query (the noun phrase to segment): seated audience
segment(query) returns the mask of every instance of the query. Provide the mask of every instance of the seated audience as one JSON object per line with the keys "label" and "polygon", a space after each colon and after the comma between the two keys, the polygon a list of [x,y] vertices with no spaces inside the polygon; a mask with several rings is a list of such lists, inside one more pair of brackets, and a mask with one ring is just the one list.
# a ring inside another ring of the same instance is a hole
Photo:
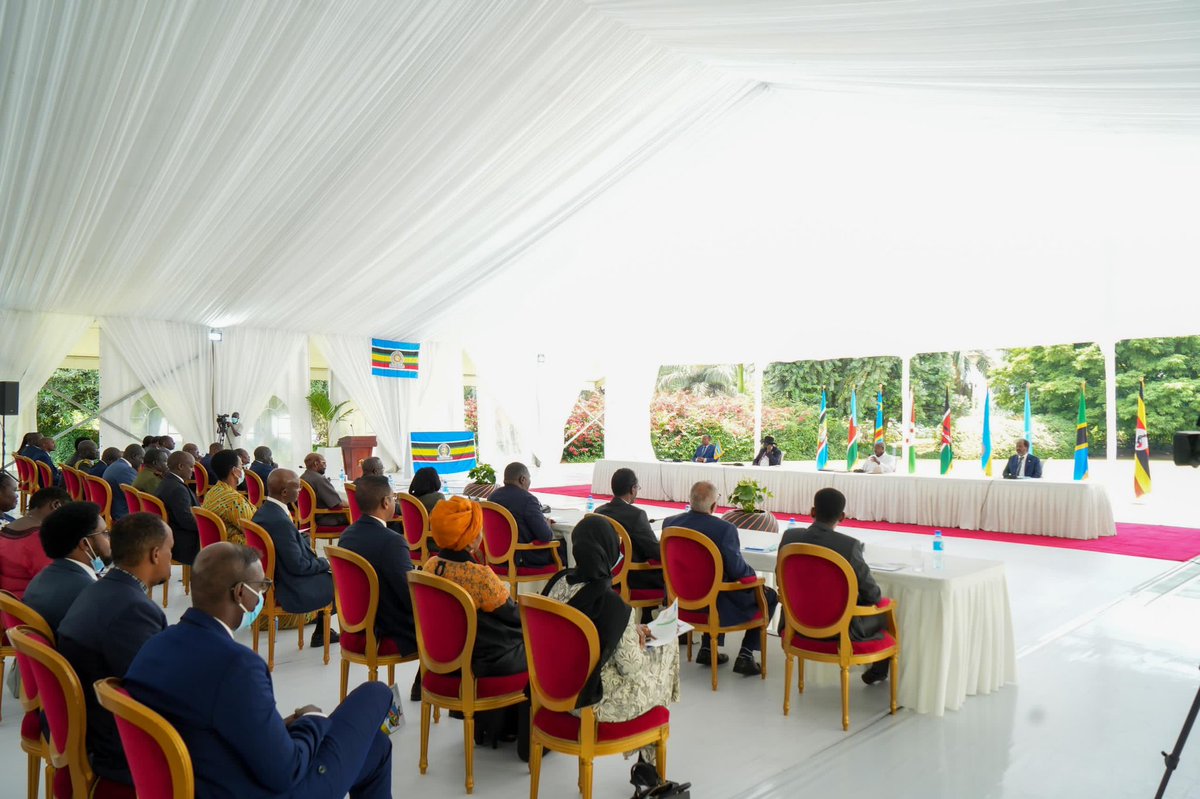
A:
{"label": "seated audience", "polygon": [[61,473],[50,456],[56,449],[54,439],[42,436],[40,433],[34,432],[26,435],[22,446],[18,453],[24,457],[44,463],[50,467],[54,485],[62,485]]}
{"label": "seated audience", "polygon": [[[529,544],[535,542],[549,543],[555,540],[551,527],[554,521],[543,514],[541,503],[530,492],[531,478],[528,468],[520,462],[514,462],[507,465],[503,474],[503,485],[493,491],[488,500],[509,510],[516,522],[519,543]],[[553,563],[552,550],[548,545],[544,551],[527,551],[516,553],[516,563],[520,566],[545,566]],[[559,543],[559,556],[566,562],[565,548]]]}
{"label": "seated audience", "polygon": [[[596,508],[595,512],[613,519],[622,525],[630,537],[633,552],[629,554],[631,562],[643,563],[651,560],[661,561],[661,554],[659,542],[652,529],[646,512],[634,505],[640,488],[636,475],[631,469],[621,468],[614,472],[611,479],[612,500]],[[629,584],[631,588],[652,589],[665,587],[661,572],[636,572],[629,572]]]}
{"label": "seated audience", "polygon": [[[318,453],[309,453],[304,460],[305,470],[301,476],[301,480],[313,488],[315,495],[317,508],[331,510],[344,508],[339,495],[329,478],[325,476],[326,466],[326,459]],[[332,526],[345,524],[347,520],[346,514],[321,514],[317,513],[315,522],[323,526]]]}
{"label": "seated audience", "polygon": [[[844,509],[846,504],[845,496],[835,488],[823,488],[816,492],[811,512],[814,522],[807,528],[793,528],[785,531],[780,541],[780,549],[792,543],[812,544],[832,550],[847,560],[855,572],[858,582],[857,605],[862,606],[874,606],[883,596],[864,557],[864,544],[851,536],[836,531],[836,526],[845,519]],[[867,641],[880,639],[886,626],[886,618],[881,615],[851,618],[850,636],[853,641]],[[864,672],[861,679],[869,685],[887,679],[890,661],[884,660],[871,664]]]}
{"label": "seated audience", "polygon": [[122,457],[122,451],[115,447],[107,447],[103,451],[99,462],[95,463],[88,470],[88,474],[92,476],[103,478],[105,472],[109,466]]}
{"label": "seated audience", "polygon": [[19,484],[16,478],[6,471],[0,471],[0,526],[6,525],[15,520],[9,512],[16,508],[19,503]]}
{"label": "seated audience", "polygon": [[[356,480],[356,496],[362,515],[358,521],[346,528],[339,538],[339,546],[365,558],[377,573],[380,593],[375,628],[378,639],[391,638],[399,652],[409,654],[417,651],[411,599],[407,584],[407,573],[413,569],[408,543],[403,535],[388,528],[386,524],[394,515],[395,497],[387,478],[367,475]],[[415,702],[420,700],[420,672],[409,695]]]}
{"label": "seated audience", "polygon": [[250,455],[245,449],[238,448],[234,450],[238,458],[240,467],[242,468],[242,481],[237,487],[238,492],[247,493],[246,484],[245,471],[248,470],[252,462]]}
{"label": "seated audience", "polygon": [[[331,604],[335,598],[329,561],[316,555],[311,548],[308,537],[301,534],[293,522],[289,506],[297,501],[300,490],[300,481],[296,472],[286,469],[276,469],[270,473],[266,486],[268,494],[252,520],[271,536],[276,556],[274,580],[275,596],[278,605],[289,613],[305,614],[322,609]],[[310,646],[317,647],[324,645],[324,629],[322,615],[318,614]],[[330,644],[339,642],[338,634],[331,630]]]}
{"label": "seated audience", "polygon": [[[58,632],[58,650],[70,662],[83,686],[92,686],[95,681],[112,677],[124,677],[135,655],[149,639],[166,628],[166,616],[148,592],[170,578],[172,538],[169,527],[157,515],[134,512],[114,523],[111,535],[113,566],[102,578],[82,590],[62,620]],[[99,776],[126,784],[133,784],[113,716],[100,707],[92,690],[84,690],[87,715],[86,747],[93,767]]]}
{"label": "seated audience", "polygon": [[215,442],[209,445],[208,453],[205,457],[201,458],[199,462],[205,469],[211,482],[215,480],[211,467],[212,458],[218,453],[224,450],[222,444]]}
{"label": "seated audience", "polygon": [[97,444],[87,437],[76,440],[75,449],[73,454],[66,463],[68,466],[85,471],[91,467],[99,458],[99,450]]}
{"label": "seated audience", "polygon": [[198,445],[191,442],[189,442],[184,444],[181,451],[191,454],[197,463],[200,462],[201,458]]}
{"label": "seated audience", "polygon": [[199,553],[192,571],[192,605],[177,623],[143,646],[126,674],[124,685],[134,698],[164,716],[184,740],[193,765],[196,797],[316,799],[349,796],[359,799],[390,799],[392,778],[391,741],[380,729],[391,707],[391,693],[384,683],[368,682],[355,689],[328,717],[311,704],[281,718],[265,660],[235,639],[231,631],[249,629],[261,611],[266,584],[256,550],[220,542]]}
{"label": "seated audience", "polygon": [[144,456],[144,450],[140,445],[131,444],[126,447],[121,457],[116,460],[104,471],[103,478],[110,486],[112,495],[110,511],[114,521],[123,517],[129,513],[125,497],[119,486],[123,484],[132,485],[137,479],[137,469],[141,466]]}
{"label": "seated audience", "polygon": [[717,462],[720,458],[719,447],[712,442],[712,437],[706,434],[702,436],[701,444],[697,448],[694,454],[693,461],[703,463]]}
{"label": "seated audience", "polygon": [[753,461],[753,466],[780,466],[782,462],[783,453],[777,446],[774,437],[767,435],[762,440],[762,446]]}
{"label": "seated audience", "polygon": [[416,497],[425,506],[427,511],[432,513],[435,505],[446,498],[441,492],[442,483],[439,475],[433,467],[422,467],[416,471],[409,487],[408,493]]}
{"label": "seated audience", "polygon": [[14,594],[18,599],[22,598],[29,583],[52,560],[44,553],[38,533],[44,520],[55,511],[71,501],[69,494],[62,488],[41,488],[31,496],[26,515],[0,529],[0,590],[6,590]]}
{"label": "seated audience", "polygon": [[186,565],[192,565],[200,548],[197,524],[191,509],[198,505],[195,493],[188,483],[193,474],[196,459],[186,450],[171,453],[167,460],[167,471],[154,493],[162,502],[166,510],[173,537],[172,559]]}
{"label": "seated audience", "polygon": [[156,446],[166,450],[169,453],[175,450],[176,443],[172,437],[168,435],[158,437],[156,441]]}
{"label": "seated audience", "polygon": [[[684,513],[664,520],[663,528],[680,527],[696,531],[713,540],[721,554],[723,570],[722,581],[731,583],[756,574],[742,557],[738,530],[734,525],[713,515],[717,505],[717,490],[711,482],[703,481],[693,485],[690,494],[690,509]],[[721,592],[717,601],[720,624],[736,625],[749,621],[759,612],[755,588],[742,591]],[[761,628],[753,628],[746,631],[734,667],[736,673],[748,676],[761,674],[761,666],[754,660],[753,653],[761,650]],[[709,636],[705,635],[696,661],[702,666],[710,668]],[[764,587],[769,618],[773,614],[778,600],[775,589]],[[722,653],[718,655],[718,665],[728,661],[727,656]]]}
{"label": "seated audience", "polygon": [[471,666],[475,677],[500,676],[522,673],[527,669],[519,613],[516,603],[511,599],[508,586],[487,566],[479,562],[478,554],[482,544],[482,510],[479,504],[461,497],[453,497],[436,505],[430,519],[432,535],[439,548],[438,553],[423,564],[422,569],[456,583],[470,594],[477,611],[479,625]]}
{"label": "seated audience", "polygon": [[225,525],[229,540],[238,544],[245,544],[245,539],[242,530],[242,521],[254,519],[255,507],[235,489],[243,479],[243,471],[236,453],[232,450],[222,450],[212,456],[209,470],[213,476],[213,482],[205,493],[201,507],[212,512],[222,519]]}
{"label": "seated audience", "polygon": [[886,453],[884,442],[875,442],[872,454],[863,461],[862,466],[854,471],[861,473],[874,474],[895,473],[897,460],[894,456]]}
{"label": "seated audience", "polygon": [[360,468],[362,476],[385,476],[385,471],[382,459],[376,456],[372,456],[362,460],[360,463]]}
{"label": "seated audience", "polygon": [[147,493],[154,493],[167,471],[168,451],[157,446],[153,446],[145,452],[142,466],[136,478],[132,484],[135,489]]}
{"label": "seated audience", "polygon": [[1040,479],[1042,475],[1042,465],[1040,459],[1029,453],[1029,441],[1023,438],[1016,441],[1016,453],[1009,458],[1002,475],[1006,479]]}
{"label": "seated audience", "polygon": [[277,464],[273,461],[273,454],[270,448],[265,446],[260,446],[254,449],[254,459],[249,468],[263,481],[264,488],[267,484],[269,476],[274,469],[277,468]]}
{"label": "seated audience", "polygon": [[[612,588],[611,573],[621,557],[616,534],[606,520],[590,517],[582,520],[572,532],[572,558],[574,567],[555,574],[542,593],[577,609],[594,622],[599,639],[600,657],[579,698],[578,707],[592,705],[597,721],[614,723],[632,720],[658,706],[663,706],[679,700],[679,647],[673,642],[666,646],[647,648],[649,629],[637,621],[630,608]],[[656,756],[655,746],[641,749],[642,758],[654,764]]]}
{"label": "seated audience", "polygon": [[39,538],[44,554],[52,560],[29,584],[22,601],[42,616],[56,634],[62,620],[78,595],[97,580],[100,573],[112,560],[109,534],[99,506],[89,502],[69,502],[47,517],[39,530]]}

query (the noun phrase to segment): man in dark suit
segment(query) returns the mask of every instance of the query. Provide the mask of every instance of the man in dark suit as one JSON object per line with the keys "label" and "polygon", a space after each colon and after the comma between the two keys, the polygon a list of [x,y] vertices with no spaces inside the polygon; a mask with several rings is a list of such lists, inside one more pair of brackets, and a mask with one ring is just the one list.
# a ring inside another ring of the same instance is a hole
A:
{"label": "man in dark suit", "polygon": [[129,513],[124,493],[120,490],[120,485],[125,484],[132,485],[137,477],[137,471],[142,464],[144,456],[144,450],[139,444],[130,444],[124,451],[122,456],[118,459],[104,471],[103,479],[110,484],[112,497],[111,504],[111,515],[114,520],[120,519]]}
{"label": "man in dark suit", "polygon": [[[113,566],[101,579],[81,592],[61,622],[58,632],[59,652],[70,662],[84,687],[109,677],[123,677],[133,659],[146,641],[167,627],[163,610],[149,596],[149,592],[170,578],[172,538],[170,528],[158,515],[135,512],[114,523],[111,538]],[[133,784],[113,716],[97,704],[94,691],[85,690],[87,717],[86,747],[94,769],[101,777],[126,784]]]}
{"label": "man in dark suit", "polygon": [[[695,484],[690,491],[690,511],[664,520],[663,528],[680,527],[696,531],[710,538],[717,546],[722,558],[724,582],[736,582],[744,578],[755,576],[755,572],[742,557],[738,530],[734,525],[713,515],[717,505],[717,489],[711,482],[703,481]],[[754,588],[741,591],[722,592],[716,601],[721,624],[735,625],[750,621],[758,612],[758,605]],[[761,674],[761,667],[754,659],[753,652],[762,650],[761,629],[753,628],[745,632],[742,645],[734,666],[734,672],[748,676]],[[696,661],[707,668],[710,664],[709,637],[705,635]],[[778,599],[775,589],[764,587],[768,618],[773,615]],[[728,656],[719,653],[718,664],[727,662]]]}
{"label": "man in dark suit", "polygon": [[180,563],[191,566],[200,548],[197,524],[191,509],[197,506],[198,502],[194,492],[187,482],[194,473],[195,459],[188,451],[171,452],[167,460],[167,471],[154,493],[163,503],[168,515],[168,522],[173,534],[172,558]]}
{"label": "man in dark suit", "polygon": [[42,616],[56,634],[63,619],[76,598],[82,591],[96,582],[98,573],[111,559],[110,541],[105,522],[97,505],[89,502],[70,502],[57,509],[44,520],[39,530],[40,541],[45,554],[53,560],[33,578],[25,592],[23,602]]}
{"label": "man in dark suit", "polygon": [[[293,522],[288,505],[296,503],[300,490],[300,480],[296,472],[286,469],[276,469],[270,473],[267,484],[268,495],[254,516],[252,521],[262,527],[272,539],[276,555],[274,583],[276,601],[286,612],[302,614],[327,607],[333,602],[334,592],[330,567],[326,559],[318,557],[311,549],[308,538],[302,535]],[[312,648],[324,645],[323,620],[319,613],[311,641]],[[331,630],[330,644],[339,642],[338,634]]]}
{"label": "man in dark suit", "polygon": [[[634,505],[640,487],[635,473],[631,469],[622,468],[614,472],[611,479],[612,500],[596,508],[595,512],[613,519],[621,524],[630,536],[633,552],[628,554],[631,562],[643,563],[650,560],[661,561],[661,555],[659,542],[652,529],[645,511]],[[665,587],[661,572],[646,572],[634,571],[629,573],[629,584],[631,588],[648,589],[660,589]]]}
{"label": "man in dark suit", "polygon": [[53,439],[47,438],[36,432],[26,434],[23,445],[17,454],[48,465],[51,471],[54,486],[62,486],[62,477],[50,454],[55,451],[55,443]]}
{"label": "man in dark suit", "polygon": [[[836,526],[845,519],[844,509],[846,504],[845,495],[833,488],[823,488],[816,492],[811,512],[814,522],[807,528],[791,528],[784,533],[780,541],[780,549],[792,543],[814,544],[832,550],[847,560],[855,572],[858,583],[857,605],[874,606],[882,597],[882,592],[875,581],[864,556],[864,544],[855,538],[836,531]],[[886,625],[886,619],[882,616],[855,617],[851,620],[850,635],[853,641],[879,640]],[[887,679],[890,661],[884,660],[871,664],[862,676],[863,682],[871,684]]]}
{"label": "man in dark suit", "polygon": [[[541,503],[530,492],[531,478],[528,468],[519,461],[506,465],[503,476],[503,485],[493,491],[488,500],[506,508],[516,521],[519,544],[539,543],[548,544],[555,540],[551,527],[554,521],[542,514]],[[516,565],[533,567],[550,565],[554,559],[548,546],[545,551],[527,551],[516,553]],[[558,543],[560,556],[566,564],[566,548],[560,539]]]}
{"label": "man in dark suit", "polygon": [[1029,453],[1029,442],[1023,438],[1016,441],[1016,454],[1010,457],[1003,472],[1003,479],[1040,479],[1042,475],[1042,465],[1039,458]]}
{"label": "man in dark suit", "polygon": [[121,450],[115,447],[108,447],[103,450],[100,460],[96,463],[88,470],[88,474],[92,476],[103,478],[105,472],[110,465],[114,463],[120,458],[122,454]]}
{"label": "man in dark suit", "polygon": [[124,686],[135,699],[163,715],[184,740],[193,764],[197,796],[221,799],[299,799],[350,796],[356,799],[391,799],[391,741],[379,730],[391,707],[391,693],[385,684],[372,681],[359,686],[327,717],[309,704],[285,718],[278,713],[271,677],[262,658],[235,639],[231,631],[248,628],[257,616],[266,588],[262,566],[254,549],[221,542],[205,549],[197,558],[192,571],[192,608],[185,611],[180,621],[142,647],[125,677]]}
{"label": "man in dark suit", "polygon": [[199,462],[207,472],[210,484],[215,480],[215,476],[212,471],[211,466],[211,460],[217,453],[222,451],[225,448],[219,443],[215,442],[210,444],[208,454],[199,460]]}
{"label": "man in dark suit", "polygon": [[[315,495],[317,508],[331,510],[344,508],[340,496],[330,480],[325,474],[327,466],[325,458],[318,453],[309,453],[304,460],[305,470],[301,476],[301,480],[312,487]],[[338,514],[321,514],[317,513],[316,520],[318,524],[324,526],[333,526],[345,524],[348,520],[348,515],[344,513]]]}
{"label": "man in dark suit", "polygon": [[706,434],[702,436],[702,442],[697,448],[694,454],[693,461],[703,463],[717,462],[718,458],[716,445],[713,443],[710,435]]}
{"label": "man in dark suit", "polygon": [[250,470],[257,474],[262,481],[264,487],[267,486],[270,473],[278,466],[273,460],[273,454],[270,448],[265,446],[260,446],[254,449],[254,461],[249,465]]}

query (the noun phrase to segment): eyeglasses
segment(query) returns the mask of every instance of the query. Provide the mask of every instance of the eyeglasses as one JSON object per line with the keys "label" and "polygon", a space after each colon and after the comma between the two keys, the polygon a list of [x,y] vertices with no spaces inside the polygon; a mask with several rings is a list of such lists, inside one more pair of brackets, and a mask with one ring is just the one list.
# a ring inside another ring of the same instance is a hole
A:
{"label": "eyeglasses", "polygon": [[89,538],[93,537],[100,536],[110,537],[110,532],[107,530],[102,530],[102,531],[86,535],[85,538]]}
{"label": "eyeglasses", "polygon": [[273,581],[269,579],[265,579],[260,581],[254,581],[244,580],[234,584],[230,590],[236,590],[239,585],[245,585],[251,588],[260,594],[270,590],[273,585]]}

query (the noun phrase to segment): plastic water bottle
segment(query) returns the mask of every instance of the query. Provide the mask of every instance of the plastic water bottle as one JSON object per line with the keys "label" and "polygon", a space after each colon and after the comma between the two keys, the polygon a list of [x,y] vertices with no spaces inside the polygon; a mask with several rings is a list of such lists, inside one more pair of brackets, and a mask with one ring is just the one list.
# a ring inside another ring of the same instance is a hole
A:
{"label": "plastic water bottle", "polygon": [[346,474],[343,468],[339,473],[339,478],[340,482],[344,484],[346,481]]}
{"label": "plastic water bottle", "polygon": [[933,568],[936,570],[942,570],[944,565],[943,556],[944,558],[944,539],[940,530],[935,530],[933,544]]}
{"label": "plastic water bottle", "polygon": [[796,528],[796,519],[792,516],[788,521],[788,529]]}
{"label": "plastic water bottle", "polygon": [[593,496],[590,493],[587,498],[586,507],[587,512],[593,512],[595,505]]}

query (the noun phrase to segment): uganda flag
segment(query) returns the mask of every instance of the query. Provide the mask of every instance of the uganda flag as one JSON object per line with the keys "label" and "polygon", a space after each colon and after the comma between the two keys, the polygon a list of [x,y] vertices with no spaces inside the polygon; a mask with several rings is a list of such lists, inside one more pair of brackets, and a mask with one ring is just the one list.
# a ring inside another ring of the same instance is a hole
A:
{"label": "uganda flag", "polygon": [[1085,383],[1081,385],[1076,433],[1076,441],[1074,459],[1074,469],[1073,478],[1077,481],[1088,478],[1088,453],[1089,449],[1087,423],[1086,418]]}
{"label": "uganda flag", "polygon": [[371,372],[373,376],[414,379],[418,377],[418,365],[420,344],[371,338]]}
{"label": "uganda flag", "polygon": [[953,464],[953,450],[952,423],[949,396],[949,391],[947,387],[944,409],[941,426],[940,457],[940,474],[944,475],[950,472]]}
{"label": "uganda flag", "polygon": [[856,412],[856,391],[852,389],[850,404],[850,413],[848,425],[848,446],[846,462],[847,466],[847,471],[853,471],[858,462],[858,443],[859,431],[857,427]]}
{"label": "uganda flag", "polygon": [[1139,386],[1137,406],[1137,417],[1134,442],[1135,463],[1134,468],[1134,485],[1135,495],[1139,498],[1151,492],[1151,481],[1149,459],[1149,452],[1144,395],[1144,380]]}

